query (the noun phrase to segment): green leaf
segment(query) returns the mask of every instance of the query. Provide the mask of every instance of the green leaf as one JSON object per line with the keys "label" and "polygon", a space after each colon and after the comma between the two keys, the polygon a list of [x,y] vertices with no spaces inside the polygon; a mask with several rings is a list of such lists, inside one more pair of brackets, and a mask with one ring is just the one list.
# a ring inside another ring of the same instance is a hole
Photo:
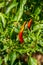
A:
{"label": "green leaf", "polygon": [[1,4],[0,2],[0,8],[4,7],[4,3],[5,4],[3,1]]}
{"label": "green leaf", "polygon": [[7,8],[6,13],[7,15],[11,10],[11,9],[18,5],[19,4],[14,2]]}
{"label": "green leaf", "polygon": [[1,12],[0,15],[1,20],[2,19],[3,26],[5,29],[6,23],[6,21],[3,14]]}
{"label": "green leaf", "polygon": [[13,64],[16,59],[16,57],[17,57],[15,52],[11,52],[9,56],[10,56],[11,65],[13,65]]}
{"label": "green leaf", "polygon": [[38,24],[34,26],[32,32],[34,32],[42,28],[43,28],[43,24]]}
{"label": "green leaf", "polygon": [[19,61],[18,65],[22,65],[20,61]]}
{"label": "green leaf", "polygon": [[43,47],[43,43],[40,39],[39,45]]}
{"label": "green leaf", "polygon": [[41,11],[41,7],[37,7],[37,8],[34,13],[35,16],[39,15]]}
{"label": "green leaf", "polygon": [[2,64],[2,60],[0,56],[0,65]]}
{"label": "green leaf", "polygon": [[28,65],[37,65],[37,60],[31,57],[29,59]]}
{"label": "green leaf", "polygon": [[18,10],[14,19],[14,21],[17,21],[17,23],[20,19],[23,13],[23,8],[27,0],[20,0],[20,8]]}
{"label": "green leaf", "polygon": [[8,55],[6,55],[4,59],[5,63],[7,63],[8,59]]}

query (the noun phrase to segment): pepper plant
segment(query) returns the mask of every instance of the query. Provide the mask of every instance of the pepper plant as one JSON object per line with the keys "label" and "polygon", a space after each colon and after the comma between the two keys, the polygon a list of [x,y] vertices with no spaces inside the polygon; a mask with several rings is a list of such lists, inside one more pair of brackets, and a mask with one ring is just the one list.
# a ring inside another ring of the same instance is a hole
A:
{"label": "pepper plant", "polygon": [[[38,65],[38,61],[36,59],[32,57],[32,54],[38,52],[42,54],[43,56],[43,0],[0,0],[0,65],[24,65],[22,64],[27,65]],[[24,24],[23,26],[24,22],[26,22],[25,26]],[[20,32],[22,29],[22,35]]]}

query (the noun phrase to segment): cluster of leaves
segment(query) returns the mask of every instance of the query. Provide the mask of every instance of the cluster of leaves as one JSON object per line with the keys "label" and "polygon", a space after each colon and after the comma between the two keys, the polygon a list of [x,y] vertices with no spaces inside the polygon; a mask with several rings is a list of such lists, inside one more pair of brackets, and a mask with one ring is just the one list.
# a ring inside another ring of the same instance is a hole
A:
{"label": "cluster of leaves", "polygon": [[[32,55],[32,53],[39,52],[43,54],[43,0],[30,0],[32,1],[28,0],[0,0],[0,65],[24,65],[22,64],[26,65],[24,64],[29,65],[37,65],[37,63],[36,59],[35,59],[31,57]],[[22,44],[21,45],[18,38],[18,34],[20,30],[20,28],[24,21],[28,22],[29,20],[30,19],[32,18],[33,22],[32,21],[32,25],[29,31],[29,29],[28,29],[26,24],[23,34],[24,43]],[[27,54],[28,56],[28,58],[27,63],[26,63],[22,61],[20,61],[22,60],[18,58],[22,55],[24,54]]]}

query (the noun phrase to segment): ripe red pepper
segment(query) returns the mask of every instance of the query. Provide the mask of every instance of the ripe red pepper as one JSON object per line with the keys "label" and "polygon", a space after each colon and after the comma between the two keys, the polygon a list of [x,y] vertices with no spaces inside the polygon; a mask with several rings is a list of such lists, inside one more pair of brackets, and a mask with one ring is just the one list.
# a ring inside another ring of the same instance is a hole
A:
{"label": "ripe red pepper", "polygon": [[24,42],[23,37],[23,33],[24,27],[26,23],[25,21],[24,23],[21,27],[21,29],[18,36],[19,36],[19,40],[21,44],[22,43]]}
{"label": "ripe red pepper", "polygon": [[20,43],[23,43],[24,41],[22,35],[23,37],[23,32],[19,32],[19,39]]}
{"label": "ripe red pepper", "polygon": [[32,19],[30,19],[27,25],[30,30],[30,28],[32,23]]}

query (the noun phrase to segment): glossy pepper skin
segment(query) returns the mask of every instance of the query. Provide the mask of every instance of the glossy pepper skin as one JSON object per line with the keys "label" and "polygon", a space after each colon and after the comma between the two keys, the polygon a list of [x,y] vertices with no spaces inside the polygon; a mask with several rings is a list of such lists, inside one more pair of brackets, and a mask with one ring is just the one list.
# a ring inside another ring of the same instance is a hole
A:
{"label": "glossy pepper skin", "polygon": [[27,25],[30,30],[30,28],[32,23],[32,19],[30,19]]}
{"label": "glossy pepper skin", "polygon": [[24,42],[23,37],[23,33],[24,27],[26,23],[25,21],[24,23],[21,27],[21,29],[18,35],[19,36],[19,40],[21,44],[22,43]]}

